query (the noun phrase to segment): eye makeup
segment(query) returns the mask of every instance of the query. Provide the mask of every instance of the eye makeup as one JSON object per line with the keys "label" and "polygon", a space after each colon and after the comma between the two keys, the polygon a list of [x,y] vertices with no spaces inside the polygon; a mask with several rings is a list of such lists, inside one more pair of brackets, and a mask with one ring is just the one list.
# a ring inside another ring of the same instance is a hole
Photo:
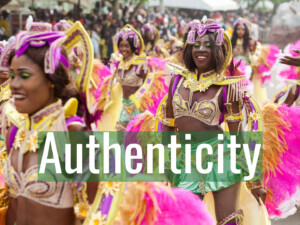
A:
{"label": "eye makeup", "polygon": [[12,79],[15,78],[16,75],[14,74],[16,73],[10,72],[10,75]]}
{"label": "eye makeup", "polygon": [[26,79],[30,77],[31,75],[27,73],[23,72],[21,74],[22,78]]}

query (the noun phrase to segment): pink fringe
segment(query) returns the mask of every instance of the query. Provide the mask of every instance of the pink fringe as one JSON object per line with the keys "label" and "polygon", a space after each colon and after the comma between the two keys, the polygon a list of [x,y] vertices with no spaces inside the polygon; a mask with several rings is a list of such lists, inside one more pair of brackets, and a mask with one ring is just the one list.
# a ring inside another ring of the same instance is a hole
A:
{"label": "pink fringe", "polygon": [[277,58],[278,53],[279,55],[279,50],[277,46],[275,45],[269,45],[269,52],[266,59],[266,64],[263,64],[258,67],[258,72],[260,76],[262,85],[266,82],[271,82],[271,70],[273,66],[276,62]]}
{"label": "pink fringe", "polygon": [[[205,205],[198,196],[189,191],[177,188],[172,188],[172,192],[175,197],[175,200],[166,190],[160,189],[160,191],[156,190],[154,192],[160,211],[161,212],[157,212],[157,219],[154,225],[179,225],[188,224],[209,225],[213,225],[215,224],[214,220],[207,210]],[[154,203],[148,194],[144,197],[148,200],[147,205],[146,216],[148,211],[154,207]],[[141,225],[148,225],[144,218]]]}
{"label": "pink fringe", "polygon": [[281,164],[279,165],[275,175],[273,173],[265,184],[265,185],[273,194],[274,200],[270,202],[266,202],[266,206],[270,216],[284,217],[287,212],[279,211],[280,205],[286,204],[291,201],[295,201],[292,196],[297,192],[297,187],[300,187],[300,153],[299,149],[300,143],[300,108],[296,106],[288,107],[285,104],[277,109],[283,114],[283,118],[286,122],[291,123],[290,130],[285,130],[285,139],[288,146],[288,150],[281,156]]}
{"label": "pink fringe", "polygon": [[168,92],[168,87],[165,83],[165,78],[166,77],[162,76],[160,77],[159,78],[159,82],[161,82],[163,84],[164,88],[160,90],[158,90],[158,94],[155,96],[156,95],[152,95],[152,100],[153,98],[152,104],[148,106],[148,110],[154,115],[156,115],[157,110],[159,105],[161,101]]}
{"label": "pink fringe", "polygon": [[163,70],[165,69],[165,65],[167,62],[167,60],[162,58],[154,57],[150,57],[152,58],[148,59],[148,66],[153,67],[154,67],[159,70]]}
{"label": "pink fringe", "polygon": [[97,87],[97,89],[93,91],[92,95],[93,94],[95,98],[95,99],[99,99],[99,98],[101,94],[101,90],[102,86],[104,83],[105,78],[106,78],[112,74],[112,73],[109,67],[99,62],[99,63],[93,65],[97,67],[95,70],[99,78],[98,82],[96,83]]}

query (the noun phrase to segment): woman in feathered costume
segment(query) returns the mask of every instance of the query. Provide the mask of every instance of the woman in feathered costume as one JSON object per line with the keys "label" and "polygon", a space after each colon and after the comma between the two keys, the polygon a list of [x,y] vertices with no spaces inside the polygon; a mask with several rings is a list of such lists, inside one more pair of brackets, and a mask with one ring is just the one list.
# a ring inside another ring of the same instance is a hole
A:
{"label": "woman in feathered costume", "polygon": [[274,45],[262,46],[261,43],[250,36],[251,28],[251,24],[247,19],[239,18],[234,24],[234,29],[232,37],[233,54],[234,58],[242,60],[247,67],[246,73],[253,84],[253,90],[249,90],[253,95],[254,99],[257,101],[260,106],[262,106],[263,101],[267,100],[266,90],[265,86],[270,83],[271,77],[271,67],[275,64],[279,51],[278,47]]}
{"label": "woman in feathered costume", "polygon": [[[254,100],[245,93],[246,76],[235,76],[236,69],[232,65],[226,69],[231,59],[232,50],[230,41],[222,29],[213,20],[204,18],[203,20],[193,26],[188,33],[187,38],[187,42],[184,51],[184,56],[185,68],[176,65],[166,64],[174,75],[170,83],[169,92],[159,107],[157,116],[161,122],[156,125],[157,130],[171,131],[175,129],[177,131],[209,131],[222,132],[220,125],[224,119],[230,131],[240,131],[243,118],[242,107],[245,107],[248,113],[248,129],[253,131],[261,129],[261,123],[257,120],[260,116],[260,111]],[[210,194],[205,197],[212,214],[215,214],[218,224],[270,224],[264,211],[264,206],[259,206],[265,198],[265,191],[259,183],[248,183],[248,191],[245,184],[240,182],[240,178],[229,171],[218,178],[217,172],[213,173],[213,178],[207,177],[199,180],[199,182],[191,182],[191,178],[186,175],[175,176],[174,182],[175,186],[186,189],[198,194],[202,199],[206,193],[211,192],[214,198],[214,204]],[[215,144],[216,139],[212,139],[205,142]],[[185,149],[181,147],[181,155],[184,155]],[[201,140],[201,137],[193,137],[193,140]],[[134,124],[140,124],[137,119]],[[192,148],[192,158],[194,153]]]}
{"label": "woman in feathered costume", "polygon": [[[77,104],[72,101],[73,88],[69,86],[71,82],[68,71],[69,65],[66,52],[62,46],[66,36],[64,32],[52,31],[52,24],[42,23],[31,23],[29,31],[21,31],[16,37],[16,41],[14,51],[9,55],[8,62],[11,80],[10,85],[15,106],[17,111],[23,115],[23,119],[19,127],[13,126],[6,138],[6,145],[8,153],[8,157],[3,168],[3,172],[9,193],[9,203],[6,215],[6,224],[75,224],[75,217],[73,211],[73,191],[70,183],[58,182],[37,182],[38,167],[36,163],[37,158],[38,138],[37,132],[42,131],[65,131],[70,130],[75,131],[83,129],[83,126],[75,123],[76,119]],[[5,115],[10,115],[12,111],[10,107],[3,108]]]}
{"label": "woman in feathered costume", "polygon": [[145,49],[144,49],[147,56],[157,57],[162,58],[167,58],[170,56],[168,51],[164,48],[163,47],[163,42],[164,41],[160,40],[160,36],[159,32],[155,26],[150,24],[145,24],[141,29],[142,37],[145,45]]}
{"label": "woman in feathered costume", "polygon": [[133,118],[135,116],[147,109],[154,113],[160,101],[160,100],[165,93],[166,87],[164,83],[163,71],[157,71],[157,66],[149,65],[146,55],[143,54],[144,46],[143,39],[135,29],[129,25],[127,25],[114,37],[114,42],[117,43],[120,54],[115,54],[114,60],[112,64],[113,75],[106,79],[102,87],[98,109],[103,110],[103,114],[101,120],[98,124],[98,130],[115,130],[124,131],[127,125]]}

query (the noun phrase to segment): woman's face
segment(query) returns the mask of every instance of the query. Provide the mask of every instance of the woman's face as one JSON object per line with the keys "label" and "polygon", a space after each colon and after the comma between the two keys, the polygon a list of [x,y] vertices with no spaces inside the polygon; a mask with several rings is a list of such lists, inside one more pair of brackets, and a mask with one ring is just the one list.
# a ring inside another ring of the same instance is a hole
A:
{"label": "woman's face", "polygon": [[0,71],[0,86],[2,84],[9,79],[9,71]]}
{"label": "woman's face", "polygon": [[126,40],[122,40],[119,45],[119,50],[122,55],[124,60],[128,59],[133,53],[130,45],[128,41]]}
{"label": "woman's face", "polygon": [[243,38],[245,34],[245,25],[241,24],[237,26],[237,34],[238,38]]}
{"label": "woman's face", "polygon": [[146,37],[148,41],[153,41],[155,39],[155,35],[152,31],[148,30],[146,32]]}
{"label": "woman's face", "polygon": [[27,114],[31,115],[37,112],[48,105],[55,101],[54,90],[51,86],[51,82],[47,79],[42,69],[36,64],[31,61],[26,55],[23,55],[19,57],[14,56],[11,62],[10,69],[10,73],[11,77],[10,86],[12,93],[12,95],[15,101],[14,103],[18,112]]}
{"label": "woman's face", "polygon": [[213,69],[212,61],[212,57],[211,44],[209,39],[209,35],[205,34],[207,35],[205,35],[201,37],[198,36],[192,49],[192,54],[193,60],[197,68],[200,73],[204,73],[209,71]]}

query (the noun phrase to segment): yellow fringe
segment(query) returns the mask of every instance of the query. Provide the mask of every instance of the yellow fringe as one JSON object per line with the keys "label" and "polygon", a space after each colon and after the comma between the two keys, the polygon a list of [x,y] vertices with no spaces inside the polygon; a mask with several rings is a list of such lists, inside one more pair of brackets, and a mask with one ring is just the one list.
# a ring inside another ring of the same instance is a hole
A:
{"label": "yellow fringe", "polygon": [[113,75],[110,76],[104,79],[103,84],[103,86],[101,88],[101,96],[98,98],[100,98],[98,103],[98,107],[97,108],[102,111],[103,111],[105,106],[109,101],[108,94],[111,88],[110,82],[111,84],[111,79],[113,79]]}
{"label": "yellow fringe", "polygon": [[263,130],[263,172],[264,176],[268,180],[271,173],[275,174],[278,166],[281,162],[280,156],[289,149],[286,143],[284,137],[284,129],[290,130],[289,129],[290,124],[288,124],[283,120],[281,112],[277,108],[279,106],[273,103],[269,103],[264,106],[262,113],[264,125]]}
{"label": "yellow fringe", "polygon": [[160,77],[163,77],[164,75],[163,71],[159,71],[155,73],[153,78],[154,80],[151,86],[144,94],[140,102],[141,110],[145,111],[146,110],[155,103],[153,101],[153,96],[157,97],[160,91],[164,89],[164,82],[160,80]]}

